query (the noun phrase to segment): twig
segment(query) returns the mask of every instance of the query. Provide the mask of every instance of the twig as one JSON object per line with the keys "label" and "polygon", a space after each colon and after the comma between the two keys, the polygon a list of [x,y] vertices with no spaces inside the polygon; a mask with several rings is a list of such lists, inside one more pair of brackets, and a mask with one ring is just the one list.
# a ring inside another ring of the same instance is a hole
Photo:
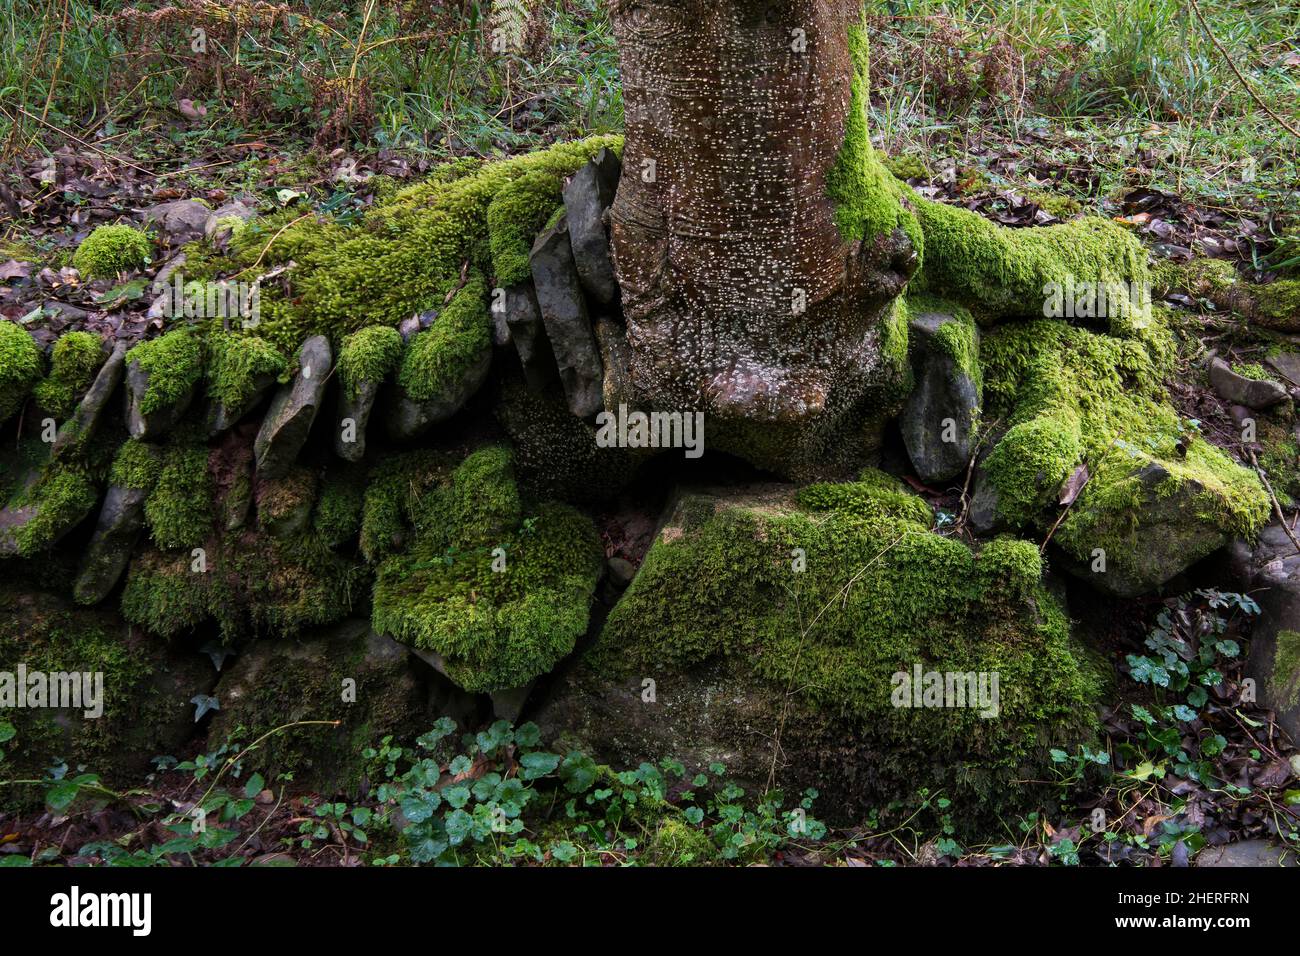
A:
{"label": "twig", "polygon": [[1296,553],[1300,554],[1300,541],[1287,523],[1284,513],[1265,472],[1259,464],[1254,451],[1247,449],[1252,464],[1260,478],[1269,496],[1279,523],[1295,548]]}

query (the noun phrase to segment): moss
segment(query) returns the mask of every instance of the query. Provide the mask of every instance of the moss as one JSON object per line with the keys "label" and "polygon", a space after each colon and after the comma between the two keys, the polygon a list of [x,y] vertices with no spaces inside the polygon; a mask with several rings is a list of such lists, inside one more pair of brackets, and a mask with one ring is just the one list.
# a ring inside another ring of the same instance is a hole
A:
{"label": "moss", "polygon": [[465,261],[485,276],[493,271],[486,215],[492,201],[508,184],[534,172],[562,180],[606,147],[621,151],[621,136],[597,136],[500,161],[477,164],[458,163],[435,173],[425,181],[403,189],[370,210],[359,225],[346,226],[310,218],[278,232],[302,212],[294,209],[249,224],[231,245],[231,257],[236,268],[248,268],[261,256],[261,267],[272,267],[292,260],[297,263],[291,301],[277,290],[263,289],[259,333],[288,351],[312,333],[327,334],[336,345],[344,335],[369,325],[395,325],[412,314],[436,307],[459,285]]}
{"label": "moss", "polygon": [[110,473],[109,480],[112,485],[129,489],[144,491],[151,491],[156,484],[163,467],[163,454],[159,447],[134,439],[129,439],[121,445],[114,459]]}
{"label": "moss", "polygon": [[1272,377],[1264,368],[1263,366],[1257,363],[1233,363],[1232,369],[1236,374],[1245,378],[1261,381],[1271,381]]}
{"label": "moss", "polygon": [[[542,504],[524,519],[506,450],[488,447],[470,456],[448,476],[443,469],[424,470],[427,480],[409,493],[404,506],[412,523],[407,552],[384,559],[377,572],[372,623],[377,631],[441,656],[448,676],[466,690],[483,691],[520,686],[548,671],[569,652],[586,629],[591,601],[604,558],[592,521],[564,504]],[[420,459],[411,459],[409,475]]]}
{"label": "moss", "polygon": [[487,224],[493,272],[499,286],[509,286],[528,279],[531,274],[529,258],[534,240],[561,203],[563,194],[563,177],[540,169],[524,175],[508,184],[497,194],[487,209]]}
{"label": "moss", "polygon": [[313,518],[313,526],[317,534],[325,544],[332,548],[342,547],[355,539],[360,531],[365,494],[364,471],[355,467],[334,467],[327,472],[321,484],[321,490]]}
{"label": "moss", "polygon": [[410,398],[418,402],[444,396],[490,348],[490,319],[487,308],[485,284],[478,276],[470,279],[440,314],[431,327],[413,336],[406,348],[397,377],[398,382]]}
{"label": "moss", "polygon": [[377,384],[383,382],[396,367],[401,358],[403,345],[400,333],[394,328],[383,326],[370,326],[345,337],[340,349],[337,370],[341,386],[349,398],[356,399],[362,382]]}
{"label": "moss", "polygon": [[160,549],[193,548],[201,545],[210,533],[213,519],[213,485],[208,466],[209,452],[205,445],[176,444],[166,449],[158,478],[145,503],[145,516],[154,542]]}
{"label": "moss", "polygon": [[[115,614],[73,607],[57,597],[11,581],[0,583],[0,660],[9,672],[24,664],[29,673],[102,673],[102,716],[87,719],[82,711],[29,707],[5,711],[18,735],[3,745],[5,778],[41,777],[60,762],[94,771],[110,786],[136,781],[154,755],[170,752],[177,743],[171,732],[189,722],[193,689],[182,695],[187,679],[209,666],[197,661],[197,669],[169,657],[161,643],[123,626]],[[0,788],[0,804],[15,805],[22,798],[11,788]]]}
{"label": "moss", "polygon": [[19,500],[10,503],[22,506],[35,506],[36,515],[16,530],[15,537],[18,554],[23,557],[33,557],[50,546],[89,515],[98,500],[98,489],[94,483],[80,468],[49,465],[35,484],[20,495]]}
{"label": "moss", "polygon": [[80,243],[72,259],[72,264],[85,279],[111,278],[126,270],[141,268],[148,263],[152,244],[147,234],[129,225],[100,225]]}
{"label": "moss", "polygon": [[1300,279],[1285,279],[1252,288],[1255,300],[1255,318],[1257,322],[1270,328],[1288,331],[1300,331]]}
{"label": "moss", "polygon": [[404,546],[413,506],[425,494],[438,487],[452,470],[446,457],[424,449],[386,457],[372,469],[365,491],[360,536],[361,553],[368,562],[375,563]]}
{"label": "moss", "polygon": [[40,348],[32,337],[18,324],[7,321],[0,321],[0,424],[9,419],[21,408],[28,393],[42,373],[44,363]]}
{"label": "moss", "polygon": [[148,377],[146,391],[141,401],[141,412],[148,414],[178,403],[194,386],[203,374],[204,349],[201,335],[194,328],[178,328],[154,339],[139,343],[126,353],[127,364],[135,362]]}
{"label": "moss", "polygon": [[1150,306],[1141,295],[1150,285],[1145,252],[1138,240],[1115,224],[1094,216],[1059,225],[1015,230],[996,225],[974,212],[918,198],[916,204],[926,243],[926,256],[917,290],[948,295],[969,306],[981,322],[1042,316],[1053,284],[1062,289],[1088,282],[1098,288],[1139,291],[1136,307],[1127,294],[1116,296],[1118,306],[1108,318],[1112,333],[1127,335],[1151,322]]}
{"label": "moss", "polygon": [[1282,629],[1277,632],[1271,679],[1272,689],[1281,707],[1290,708],[1300,703],[1300,633],[1293,630]]}
{"label": "moss", "polygon": [[882,160],[885,167],[895,177],[904,181],[911,179],[930,179],[933,173],[920,157],[913,155],[903,155],[894,157],[887,157]]}
{"label": "moss", "polygon": [[208,339],[207,395],[230,410],[243,408],[255,395],[259,379],[270,378],[287,382],[290,365],[288,359],[271,343],[259,337],[223,332],[214,332]]}
{"label": "moss", "polygon": [[864,27],[855,25],[849,28],[848,42],[854,68],[844,142],[827,176],[827,192],[835,206],[835,221],[841,235],[846,241],[868,241],[901,229],[910,237],[918,256],[923,256],[922,233],[914,213],[909,207],[911,193],[890,174],[871,145],[867,121],[867,110],[869,91],[869,59],[867,34]]}
{"label": "moss", "polygon": [[[1058,322],[1038,321],[998,327],[981,342],[986,381],[986,416],[1000,419],[1010,428],[987,459],[988,475],[1000,494],[999,509],[1014,522],[1030,521],[1037,513],[1045,523],[1055,519],[1042,510],[1053,503],[1056,490],[1077,464],[1086,462],[1091,478],[1053,539],[1077,559],[1089,559],[1096,548],[1104,549],[1109,561],[1130,569],[1148,564],[1156,554],[1186,549],[1188,562],[1219,545],[1223,535],[1252,536],[1267,515],[1268,499],[1257,477],[1187,427],[1165,400],[1162,378],[1172,370],[1172,347],[1165,329],[1153,325],[1134,338],[1115,338]],[[1187,539],[1177,544],[1162,538],[1158,549],[1139,532],[1145,520],[1161,520],[1162,535],[1185,534]],[[1163,507],[1158,503],[1178,499],[1179,504]]]}
{"label": "moss", "polygon": [[922,498],[906,490],[901,480],[869,468],[861,474],[858,481],[847,483],[820,483],[801,488],[796,494],[797,504],[811,512],[831,512],[850,515],[872,523],[910,521],[929,529],[933,519],[932,509]]}
{"label": "moss", "polygon": [[301,466],[293,466],[285,476],[272,479],[258,479],[256,499],[259,526],[265,532],[278,536],[287,532],[301,530],[307,523],[316,500],[317,476],[312,470]]}
{"label": "moss", "polygon": [[[831,759],[858,800],[907,796],[920,787],[939,788],[965,808],[1006,804],[1033,799],[1018,783],[1046,767],[1048,745],[1089,738],[1097,728],[1092,709],[1100,694],[1100,679],[1069,638],[1066,617],[1040,584],[1041,562],[1032,543],[1009,540],[990,543],[978,556],[961,543],[929,531],[921,510],[899,504],[892,480],[868,474],[837,501],[822,489],[814,496],[833,510],[806,511],[807,489],[796,504],[781,496],[684,502],[662,531],[584,663],[591,672],[615,679],[654,674],[661,688],[671,687],[679,710],[685,672],[701,673],[708,687],[720,681],[731,690],[704,706],[716,721],[724,720],[722,699],[744,700],[741,736],[778,721],[785,699],[793,706],[780,743],[794,772],[821,747],[819,726],[826,725]],[[981,717],[976,708],[901,708],[891,699],[895,675],[920,664],[925,671],[999,672],[999,718]],[[802,571],[791,567],[795,547],[807,556]],[[856,753],[869,767],[852,766]]]}
{"label": "moss", "polygon": [[691,825],[676,815],[668,815],[663,817],[645,844],[644,859],[649,865],[667,867],[710,865],[719,859],[719,854],[708,832]]}
{"label": "moss", "polygon": [[1040,190],[1027,190],[1024,197],[1036,205],[1042,210],[1060,219],[1069,219],[1080,214],[1083,208],[1081,203],[1075,198],[1051,192]]}
{"label": "moss", "polygon": [[356,564],[335,554],[313,533],[278,538],[252,531],[229,533],[206,543],[206,570],[196,572],[190,554],[145,550],[133,559],[122,596],[122,616],[152,633],[166,637],[185,633],[212,619],[224,641],[228,643],[258,635],[293,638],[310,628],[336,623],[350,612],[365,574]]}
{"label": "moss", "polygon": [[106,360],[99,336],[85,331],[74,331],[61,336],[53,348],[50,374],[33,389],[33,397],[41,408],[60,419],[68,417],[75,410],[77,403],[93,382],[99,369]]}

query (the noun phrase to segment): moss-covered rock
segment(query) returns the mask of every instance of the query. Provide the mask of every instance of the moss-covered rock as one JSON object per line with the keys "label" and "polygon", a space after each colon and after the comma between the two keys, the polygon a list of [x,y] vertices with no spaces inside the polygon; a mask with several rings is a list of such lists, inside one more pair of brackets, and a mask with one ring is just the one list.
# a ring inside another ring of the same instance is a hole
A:
{"label": "moss-covered rock", "polygon": [[1072,560],[1066,565],[1112,593],[1131,595],[1155,589],[1192,563],[1222,546],[1233,535],[1252,536],[1268,514],[1268,498],[1257,476],[1208,443],[1166,403],[1162,379],[1171,369],[1171,347],[1164,328],[1154,325],[1133,338],[1116,338],[1061,323],[1042,320],[999,327],[986,336],[982,346],[988,415],[1009,428],[986,460],[987,475],[999,496],[999,511],[1014,526],[1037,524],[1042,530],[1056,523],[1055,503],[1062,484],[1079,464],[1085,464],[1091,476],[1052,538]]}
{"label": "moss-covered rock", "polygon": [[155,339],[139,343],[127,352],[128,429],[132,437],[152,439],[168,431],[180,421],[192,401],[204,368],[204,345],[201,333],[192,326],[175,329]]}
{"label": "moss-covered rock", "polygon": [[0,424],[16,414],[23,404],[31,388],[42,374],[44,363],[40,348],[32,337],[18,324],[7,321],[0,321]]}
{"label": "moss-covered rock", "polygon": [[48,376],[33,389],[32,396],[40,408],[60,420],[68,417],[74,410],[78,401],[93,382],[106,357],[99,336],[83,331],[74,331],[61,336],[55,344],[51,356],[51,368]]}
{"label": "moss-covered rock", "polygon": [[295,783],[312,786],[327,794],[356,792],[365,768],[361,752],[387,734],[406,741],[428,728],[428,696],[403,647],[374,633],[366,621],[348,620],[302,641],[259,640],[239,654],[227,668],[213,693],[220,702],[208,736],[213,743],[235,738],[246,745],[281,726],[298,721],[338,721],[337,726],[312,725],[283,730],[268,737],[245,762],[268,773],[293,772]]}
{"label": "moss-covered rock", "polygon": [[[213,519],[213,487],[208,467],[209,453],[205,445],[179,442],[166,449],[156,481],[145,504],[144,512],[154,544],[163,549],[192,548],[201,545],[210,533]],[[141,455],[140,468],[148,468]]]}
{"label": "moss-covered rock", "polygon": [[218,331],[207,339],[208,355],[206,364],[207,394],[214,405],[210,423],[212,432],[219,432],[232,425],[249,412],[275,383],[288,380],[289,360],[274,345],[262,338]]}
{"label": "moss-covered rock", "polygon": [[[373,622],[377,630],[438,657],[441,669],[458,685],[469,691],[492,691],[520,686],[551,669],[586,631],[590,606],[604,559],[592,521],[565,505],[551,504],[522,507],[507,451],[488,447],[473,454],[448,475],[444,467],[426,468],[422,485],[409,484],[421,461],[413,458],[404,479],[407,489],[398,514],[383,519],[385,529],[405,518],[412,529],[400,535],[407,548],[378,565],[374,596]],[[392,540],[392,531],[377,533],[378,515],[368,494],[366,539]]]}
{"label": "moss-covered rock", "polygon": [[151,243],[147,234],[127,224],[100,225],[82,241],[73,255],[72,264],[85,279],[111,278],[124,270],[141,268],[148,262],[151,251]]}
{"label": "moss-covered rock", "polygon": [[[193,730],[193,695],[209,691],[218,676],[207,658],[195,652],[169,648],[166,643],[128,626],[112,610],[73,608],[64,599],[4,581],[0,586],[0,669],[14,674],[21,665],[30,672],[102,674],[102,714],[87,718],[84,699],[82,708],[18,708],[6,701],[4,715],[17,728],[17,736],[5,744],[4,778],[17,779],[45,777],[48,768],[63,762],[72,767],[83,765],[110,785],[135,784],[154,756],[177,753]],[[0,788],[0,805],[26,802],[37,796],[32,791]]]}
{"label": "moss-covered rock", "polygon": [[[1070,638],[1066,616],[1041,583],[1042,564],[1035,544],[1005,538],[987,544],[980,553],[928,530],[928,508],[890,479],[868,472],[860,482],[802,489],[775,486],[681,495],[624,598],[611,613],[599,638],[539,717],[545,731],[566,731],[613,761],[635,762],[673,754],[689,764],[726,763],[732,775],[761,787],[775,766],[778,785],[818,786],[825,802],[848,817],[929,786],[969,812],[1029,804],[1035,793],[1018,781],[1042,778],[1049,745],[1070,748],[1093,734],[1101,680]],[[897,689],[918,667],[924,672],[999,675],[997,706],[917,707]]]}

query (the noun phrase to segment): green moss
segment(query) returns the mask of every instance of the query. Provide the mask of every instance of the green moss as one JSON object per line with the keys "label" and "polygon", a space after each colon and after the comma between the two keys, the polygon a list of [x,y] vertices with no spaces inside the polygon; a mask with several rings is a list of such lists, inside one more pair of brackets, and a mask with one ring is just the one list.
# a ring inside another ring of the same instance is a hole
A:
{"label": "green moss", "polygon": [[1271,328],[1288,331],[1300,331],[1300,279],[1288,279],[1252,287],[1255,300],[1255,319],[1261,324]]}
{"label": "green moss", "polygon": [[53,348],[50,374],[33,389],[33,397],[41,408],[62,420],[73,413],[80,398],[91,385],[105,358],[100,337],[86,331],[74,331],[61,336]]}
{"label": "green moss", "polygon": [[196,571],[189,552],[167,553],[147,549],[133,559],[122,598],[123,617],[159,636],[169,637],[187,632],[211,619],[226,643],[258,635],[293,638],[308,629],[338,622],[350,612],[365,575],[359,566],[333,553],[316,535],[308,534],[277,538],[250,530],[213,539],[206,544],[206,570]]}
{"label": "green moss", "polygon": [[1082,212],[1082,205],[1076,198],[1042,190],[1027,190],[1024,197],[1044,211],[1060,219],[1070,219]]}
{"label": "green moss", "polygon": [[194,387],[203,374],[204,349],[201,335],[193,328],[178,328],[154,339],[139,343],[126,353],[126,363],[136,362],[148,377],[146,391],[141,402],[141,412],[148,414],[175,404]]}
{"label": "green moss", "polygon": [[912,155],[902,155],[894,157],[885,157],[882,161],[888,171],[897,178],[905,181],[911,179],[928,179],[932,177],[932,172],[924,161],[919,157]]}
{"label": "green moss", "polygon": [[406,348],[397,377],[398,382],[410,398],[416,401],[426,401],[446,394],[490,348],[490,319],[487,307],[485,286],[481,276],[472,277],[439,315],[431,327],[413,336]]}
{"label": "green moss", "polygon": [[98,488],[80,468],[49,465],[35,484],[21,495],[18,501],[10,503],[22,506],[35,506],[36,516],[18,528],[15,534],[18,554],[23,557],[32,557],[44,550],[87,517],[98,501]]}
{"label": "green moss", "polygon": [[850,515],[872,523],[887,523],[901,521],[910,521],[929,529],[933,519],[932,509],[923,499],[907,490],[900,480],[873,469],[868,469],[862,473],[858,481],[847,483],[820,483],[801,488],[796,494],[797,504],[811,512],[832,512]]}
{"label": "green moss", "polygon": [[216,331],[208,339],[207,395],[231,410],[243,408],[254,396],[259,378],[270,377],[286,382],[290,366],[287,358],[271,343],[259,337]]}
{"label": "green moss", "polygon": [[910,237],[918,256],[923,254],[922,232],[910,207],[910,191],[891,176],[871,145],[867,121],[867,108],[869,92],[869,59],[867,34],[864,27],[855,25],[849,28],[848,44],[854,65],[849,111],[846,121],[844,142],[827,177],[827,192],[835,205],[835,221],[841,235],[846,241],[871,240],[900,228]]}
{"label": "green moss", "polygon": [[647,840],[644,852],[645,860],[649,865],[668,867],[711,865],[719,860],[719,853],[708,832],[689,824],[676,815],[665,815]]}
{"label": "green moss", "polygon": [[1284,629],[1277,632],[1271,680],[1273,692],[1282,707],[1293,707],[1300,702],[1300,632]]}
{"label": "green moss", "polygon": [[42,373],[44,364],[41,350],[32,337],[18,324],[7,321],[0,321],[0,424],[9,419],[21,408],[28,393]]}
{"label": "green moss", "polygon": [[[1141,297],[1149,284],[1145,251],[1138,240],[1111,221],[1090,217],[1059,225],[1016,230],[996,225],[978,214],[917,197],[916,204],[926,243],[926,257],[920,280],[913,283],[920,290],[948,295],[969,306],[981,322],[1042,316],[1053,284],[1063,289],[1086,283],[1127,293],[1115,296],[1118,306],[1108,318],[1111,332],[1126,335],[1151,323],[1150,305]],[[1135,289],[1139,293],[1135,307],[1127,292]]]}
{"label": "green moss", "polygon": [[150,260],[151,242],[147,234],[129,225],[100,225],[80,243],[72,259],[73,266],[85,279],[112,278],[124,270],[141,268]]}
{"label": "green moss", "polygon": [[295,260],[293,296],[289,301],[277,290],[263,289],[259,333],[288,351],[312,333],[328,334],[336,345],[346,333],[374,324],[394,326],[410,315],[438,306],[459,284],[465,261],[485,276],[493,271],[487,216],[492,200],[509,184],[533,172],[562,180],[606,147],[621,151],[620,136],[597,136],[493,163],[474,164],[458,163],[420,183],[405,188],[372,209],[356,227],[309,219],[276,233],[302,212],[295,209],[249,224],[231,245],[231,257],[238,268],[248,268],[261,256],[261,269]]}
{"label": "green moss", "polygon": [[310,516],[316,499],[317,475],[306,467],[294,466],[282,477],[271,479],[258,479],[256,498],[259,526],[265,532],[278,536],[291,531],[302,530]]}
{"label": "green moss", "polygon": [[[986,335],[981,345],[986,379],[986,417],[997,418],[1010,428],[987,459],[988,475],[1000,494],[999,509],[1014,522],[1026,522],[1038,514],[1045,523],[1055,518],[1043,510],[1053,503],[1057,489],[1077,464],[1086,462],[1091,478],[1053,539],[1079,560],[1088,559],[1098,547],[1105,550],[1109,560],[1128,568],[1145,565],[1154,551],[1170,552],[1180,546],[1198,555],[1219,545],[1222,535],[1252,536],[1267,515],[1268,501],[1258,478],[1188,429],[1165,400],[1162,378],[1171,371],[1172,347],[1166,330],[1152,325],[1135,338],[1115,338],[1057,322],[1037,321],[1003,326]],[[1154,519],[1155,503],[1178,496],[1181,515],[1163,515],[1162,534],[1187,533],[1188,539],[1177,546],[1165,539],[1157,549],[1139,533],[1144,516]]]}
{"label": "green moss", "polygon": [[414,508],[425,494],[436,493],[441,483],[452,471],[449,461],[443,456],[429,450],[422,449],[383,458],[372,470],[365,491],[360,538],[361,553],[368,562],[375,563],[404,546]]}
{"label": "green moss", "polygon": [[201,545],[211,532],[213,517],[213,486],[208,467],[209,452],[206,446],[178,444],[167,449],[157,481],[145,502],[145,516],[154,542],[160,549],[191,548]]}
{"label": "green moss", "polygon": [[501,189],[488,207],[487,220],[493,272],[499,286],[509,286],[528,279],[531,274],[529,258],[534,240],[561,203],[563,195],[563,177],[547,171],[540,170],[523,175]]}
{"label": "green moss", "polygon": [[402,341],[400,333],[394,328],[386,326],[370,326],[345,337],[340,349],[337,369],[341,386],[349,397],[355,399],[362,382],[381,383],[395,369],[402,356]]}
{"label": "green moss", "polygon": [[[777,725],[785,699],[794,704],[780,742],[790,765],[827,754],[858,799],[905,797],[920,787],[940,787],[966,809],[975,801],[991,807],[1030,798],[1018,783],[1046,767],[1049,742],[1077,741],[1093,735],[1100,679],[1069,639],[1066,617],[1040,584],[1041,562],[1032,542],[992,541],[978,556],[958,541],[932,533],[920,518],[929,510],[902,504],[892,480],[866,476],[837,498],[819,486],[812,496],[834,510],[805,511],[806,488],[797,504],[777,496],[685,502],[664,528],[584,663],[591,671],[615,679],[654,674],[661,688],[672,687],[676,709],[686,708],[682,674],[700,672],[710,687],[718,680],[748,702],[738,735]],[[999,672],[1000,711],[997,720],[980,717],[976,708],[899,708],[892,699],[895,673],[910,673],[917,663],[926,671]],[[806,555],[802,570],[791,564],[795,548]]]}
{"label": "green moss", "polygon": [[[409,458],[403,476],[407,493],[399,505],[413,525],[403,538],[408,552],[391,556],[378,566],[372,622],[377,631],[442,656],[448,677],[469,691],[483,691],[519,686],[550,670],[586,630],[589,608],[604,557],[592,521],[564,504],[542,504],[524,519],[506,450],[488,447],[470,456],[451,474],[425,460]],[[400,522],[402,515],[387,515],[385,527]],[[417,484],[409,481],[414,474],[425,479]]]}
{"label": "green moss", "polygon": [[109,478],[112,485],[134,490],[151,491],[156,484],[163,468],[161,448],[135,439],[130,439],[122,444],[114,459]]}
{"label": "green moss", "polygon": [[339,548],[355,539],[360,531],[365,494],[364,472],[356,467],[335,467],[328,471],[321,484],[321,490],[313,518],[314,529],[323,542],[332,548]]}

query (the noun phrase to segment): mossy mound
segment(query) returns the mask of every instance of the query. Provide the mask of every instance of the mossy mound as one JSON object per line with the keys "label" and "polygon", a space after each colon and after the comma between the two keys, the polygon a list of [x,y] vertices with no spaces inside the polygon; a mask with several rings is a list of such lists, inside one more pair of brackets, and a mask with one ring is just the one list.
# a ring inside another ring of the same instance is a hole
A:
{"label": "mossy mound", "polygon": [[205,339],[200,329],[192,326],[173,329],[160,337],[139,343],[126,353],[127,364],[136,363],[148,377],[146,389],[140,403],[140,411],[146,415],[177,404],[193,389],[203,375],[205,358]]}
{"label": "mossy mound", "polygon": [[[372,620],[377,630],[439,657],[446,676],[468,691],[487,691],[521,686],[549,670],[572,649],[587,627],[588,614],[604,557],[592,521],[567,506],[549,502],[525,508],[517,492],[509,451],[494,447],[477,451],[453,470],[424,456],[411,456],[368,491],[363,541],[402,541],[405,549],[378,564]],[[388,495],[387,488],[401,489],[397,513],[381,514],[379,496]]]}
{"label": "mossy mound", "polygon": [[268,341],[259,337],[233,333],[217,332],[207,338],[207,395],[231,410],[243,408],[256,393],[259,380],[274,379],[282,382],[288,380],[290,365],[288,358]]}
{"label": "mossy mound", "polygon": [[1138,239],[1113,222],[1090,216],[1064,224],[1027,229],[1004,228],[971,211],[916,197],[915,203],[925,241],[925,259],[920,276],[912,282],[912,290],[939,293],[966,305],[983,324],[1005,319],[1041,316],[1053,292],[1090,283],[1097,293],[1110,292],[1106,317],[1095,316],[1115,335],[1129,335],[1151,322],[1150,305],[1146,298],[1150,280],[1146,252]]}
{"label": "mossy mound", "polygon": [[126,270],[142,268],[149,260],[151,249],[151,242],[147,234],[129,225],[100,225],[80,243],[73,256],[72,264],[85,279],[111,278]]}
{"label": "mossy mound", "polygon": [[61,336],[55,344],[51,356],[50,374],[33,389],[32,396],[40,408],[61,420],[72,414],[78,401],[93,382],[106,357],[99,336],[85,331],[74,331]]}
{"label": "mossy mound", "polygon": [[[250,223],[231,239],[229,257],[217,257],[199,244],[188,270],[237,273],[257,265],[263,270],[295,261],[293,299],[270,287],[262,291],[259,334],[287,352],[311,334],[327,334],[336,345],[348,334],[370,325],[393,326],[413,314],[439,306],[460,284],[466,262],[483,276],[494,275],[494,249],[516,248],[526,230],[522,221],[506,223],[501,211],[509,205],[505,199],[496,217],[495,240],[490,234],[488,210],[500,193],[524,177],[553,194],[566,177],[605,148],[621,151],[620,136],[597,136],[496,162],[449,164],[424,181],[399,190],[372,209],[358,225],[348,226],[311,217],[298,222],[303,210],[293,208]],[[534,194],[523,187],[515,196],[521,201]],[[503,258],[502,267],[509,271],[518,269]]]}
{"label": "mossy mound", "polygon": [[1094,582],[1117,593],[1132,595],[1157,588],[1179,571],[1223,545],[1232,536],[1252,536],[1267,517],[1269,502],[1258,477],[1207,442],[1166,403],[1162,381],[1172,366],[1172,347],[1164,328],[1152,325],[1136,338],[1116,338],[1058,322],[1038,321],[999,326],[983,339],[981,350],[986,386],[985,416],[1000,421],[1008,430],[986,460],[988,476],[999,495],[999,510],[1014,526],[1054,524],[1058,490],[1079,464],[1086,464],[1091,477],[1052,539],[1072,558],[1107,576]]}
{"label": "mossy mound", "polygon": [[[737,776],[762,782],[773,761],[771,737],[780,734],[779,783],[813,784],[830,793],[830,803],[850,813],[914,794],[921,786],[942,791],[962,807],[1004,808],[1034,799],[1031,790],[1011,786],[1011,781],[1041,779],[1049,746],[1070,747],[1095,733],[1094,707],[1102,681],[1070,639],[1065,614],[1041,584],[1042,564],[1036,546],[1007,538],[991,542],[979,553],[929,530],[929,508],[891,479],[870,471],[858,482],[793,490],[784,486],[682,496],[623,598],[569,684],[570,703],[549,709],[549,726],[574,731],[604,755],[634,762],[675,753],[678,758],[722,759]],[[896,707],[897,674],[911,675],[918,665],[923,672],[999,673],[997,715],[982,715],[979,707]],[[655,685],[651,701],[644,696],[647,678]]]}
{"label": "mossy mound", "polygon": [[348,398],[355,399],[362,383],[380,384],[397,366],[402,356],[403,344],[400,333],[394,328],[386,326],[370,326],[345,337],[340,348],[337,369],[341,387]]}
{"label": "mossy mound", "polygon": [[0,321],[0,425],[19,411],[28,393],[43,373],[44,362],[40,348],[32,337],[18,324],[7,321]]}

